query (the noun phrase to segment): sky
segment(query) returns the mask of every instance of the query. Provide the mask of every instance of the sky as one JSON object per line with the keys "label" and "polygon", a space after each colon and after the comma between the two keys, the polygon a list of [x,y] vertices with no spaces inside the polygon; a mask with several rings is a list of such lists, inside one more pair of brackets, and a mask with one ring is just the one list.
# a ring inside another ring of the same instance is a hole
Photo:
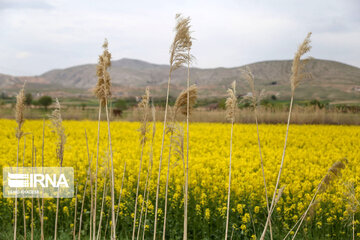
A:
{"label": "sky", "polygon": [[154,0],[150,1],[88,0],[0,0],[0,73],[14,75],[39,75],[50,70],[97,62],[97,57],[102,51],[101,46],[106,37],[109,42],[109,48],[114,60],[125,58],[137,59],[159,64],[169,64],[169,47],[174,36],[175,14],[180,13],[191,18],[191,22],[194,40],[192,52],[196,59],[194,67],[207,68],[240,66],[259,61],[291,59],[297,48],[308,32],[313,31],[311,56],[315,58],[333,60],[360,67],[360,0],[247,0],[191,0]]}

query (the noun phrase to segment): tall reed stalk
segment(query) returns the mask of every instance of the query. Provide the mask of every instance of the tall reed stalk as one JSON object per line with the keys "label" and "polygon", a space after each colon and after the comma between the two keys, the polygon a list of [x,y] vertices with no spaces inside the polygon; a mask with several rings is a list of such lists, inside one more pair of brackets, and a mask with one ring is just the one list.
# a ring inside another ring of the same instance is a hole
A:
{"label": "tall reed stalk", "polygon": [[98,77],[98,81],[96,86],[94,90],[95,95],[99,100],[99,104],[105,105],[106,116],[108,128],[108,141],[110,150],[111,170],[110,168],[111,174],[111,212],[112,216],[111,221],[111,239],[114,240],[116,239],[115,216],[115,212],[114,203],[115,199],[114,194],[115,189],[114,170],[113,155],[111,137],[110,123],[108,105],[108,99],[111,95],[111,84],[110,79],[111,81],[110,75],[108,69],[111,65],[111,55],[108,49],[108,42],[106,38],[103,45],[103,54],[99,56],[99,59],[96,73]]}
{"label": "tall reed stalk", "polygon": [[136,239],[135,238],[136,224],[137,217],[137,213],[138,197],[139,189],[141,174],[143,158],[144,148],[147,141],[148,123],[149,106],[150,94],[148,86],[145,91],[145,95],[143,95],[142,99],[138,105],[138,107],[143,116],[142,117],[141,126],[139,130],[140,132],[140,137],[141,153],[139,167],[137,183],[136,196],[135,200],[134,213],[133,225],[132,240]]}
{"label": "tall reed stalk", "polygon": [[307,61],[308,63],[309,58],[302,60],[301,61],[301,57],[305,54],[310,51],[311,47],[310,42],[311,31],[305,39],[298,49],[293,60],[292,69],[291,67],[292,74],[290,78],[291,88],[291,97],[290,106],[287,123],[286,131],[285,140],[281,162],[276,183],[270,208],[263,232],[260,239],[263,240],[267,231],[267,228],[269,224],[273,210],[274,210],[276,205],[275,201],[277,192],[279,185],[285,157],[289,128],[291,117],[292,110],[295,91],[296,88],[300,83],[303,79],[311,77],[310,73],[305,72],[305,68]]}
{"label": "tall reed stalk", "polygon": [[[152,119],[153,123],[152,134],[152,138],[150,146],[149,161],[149,167],[148,172],[147,185],[145,188],[145,189],[150,188],[151,178],[152,174],[153,162],[153,150],[154,140],[156,132],[156,114],[154,105],[152,100]],[[146,201],[145,213],[144,220],[143,234],[142,239],[144,240],[145,238],[146,223],[148,210],[149,203],[149,199],[150,191],[147,191]],[[139,225],[139,229],[141,227],[140,223]]]}
{"label": "tall reed stalk", "polygon": [[77,214],[77,210],[78,196],[77,198],[78,190],[78,183],[77,181],[75,192],[75,200],[74,213],[74,217],[73,232],[73,240],[76,240],[76,230]]}
{"label": "tall reed stalk", "polygon": [[[183,240],[186,240],[187,238],[188,215],[188,183],[189,161],[189,145],[190,145],[189,141],[190,137],[189,125],[190,107],[191,109],[190,102],[190,65],[192,58],[190,52],[192,45],[192,39],[190,35],[189,34],[187,41],[186,40],[187,60],[187,98],[186,119],[186,130],[187,142],[186,149],[187,147],[186,155],[186,159],[185,180],[185,184],[184,209],[184,227]],[[190,22],[190,18],[188,18],[189,20]]]}
{"label": "tall reed stalk", "polygon": [[[91,181],[92,176],[91,171],[91,167],[92,157],[90,157],[89,149],[88,144],[88,140],[86,130],[85,131],[85,136],[87,151],[88,163],[88,167],[87,176],[84,188],[83,196],[82,201],[81,211],[80,213],[79,226],[78,239],[80,240],[81,236],[82,220],[84,208],[86,192],[86,188],[87,188],[88,181],[91,182],[92,180]],[[91,217],[90,219],[90,225],[91,223]]]}
{"label": "tall reed stalk", "polygon": [[[31,240],[35,239],[34,238],[34,199],[32,196],[31,201]],[[34,162],[35,152],[34,139],[34,135],[32,135],[32,162],[31,160],[32,168],[32,174],[34,174]]]}
{"label": "tall reed stalk", "polygon": [[[44,240],[44,200],[45,202],[43,195],[43,191],[42,191],[41,208],[41,215],[40,219],[41,231],[41,240]],[[45,137],[45,119],[43,119],[43,123],[42,140],[42,172],[44,175],[44,155]],[[36,161],[36,157],[35,155],[35,159]],[[36,152],[35,153],[36,155]]]}
{"label": "tall reed stalk", "polygon": [[152,103],[151,112],[153,123],[153,128],[152,137],[150,145],[150,151],[148,165],[147,174],[145,179],[145,183],[143,195],[143,200],[141,204],[141,207],[139,221],[137,235],[137,240],[139,239],[141,230],[142,218],[143,213],[144,209],[144,204],[145,204],[148,186],[153,164],[152,154],[153,144],[155,133],[155,109]]}
{"label": "tall reed stalk", "polygon": [[[24,92],[25,82],[23,87],[18,94],[16,98],[17,100],[15,108],[15,118],[17,123],[16,134],[15,133],[17,140],[17,148],[16,167],[16,171],[18,174],[19,160],[19,156],[20,140],[23,135],[22,127],[24,123],[25,119],[24,118],[25,100],[25,96]],[[13,230],[14,240],[18,239],[17,238],[17,209],[18,211],[17,204],[17,192],[15,195],[14,221],[14,232]]]}
{"label": "tall reed stalk", "polygon": [[102,105],[101,101],[99,101],[98,118],[97,140],[96,146],[97,144],[96,156],[96,160],[95,179],[94,199],[93,214],[93,240],[95,240],[96,226],[97,207],[97,193],[98,175],[98,169],[99,153],[100,135],[100,129],[101,117]]}
{"label": "tall reed stalk", "polygon": [[[251,101],[254,112],[254,115],[257,133],[258,146],[259,150],[260,162],[262,173],[265,192],[266,203],[267,207],[267,211],[268,215],[270,213],[268,197],[266,180],[264,168],[264,164],[262,155],[260,138],[259,131],[258,120],[257,107],[263,93],[263,91],[261,91],[259,95],[257,94],[255,90],[254,77],[249,67],[248,66],[244,72],[245,77],[250,87],[251,93],[252,93],[251,97]],[[272,230],[271,219],[269,223],[270,232],[270,236],[271,240],[273,239]]]}
{"label": "tall reed stalk", "polygon": [[[171,161],[172,148],[174,143],[173,143],[177,137],[173,135],[179,133],[178,128],[180,127],[176,125],[176,119],[178,111],[184,115],[187,115],[189,109],[189,115],[196,101],[197,97],[197,90],[196,85],[192,86],[187,88],[186,90],[182,91],[176,100],[171,121],[168,127],[168,131],[170,134],[170,140],[168,158],[167,174],[166,178],[165,197],[164,217],[163,230],[163,240],[165,240],[166,234],[167,211],[168,191]],[[184,194],[184,203],[185,199],[186,194]],[[182,154],[183,156],[183,151]],[[186,184],[186,179],[185,182]]]}
{"label": "tall reed stalk", "polygon": [[170,63],[169,76],[168,80],[167,89],[165,109],[163,126],[162,141],[160,154],[159,165],[156,194],[155,212],[154,229],[153,240],[156,240],[157,228],[158,205],[160,182],[161,170],[163,154],[164,147],[164,143],[166,131],[167,116],[168,108],[168,104],[170,88],[171,78],[173,71],[174,71],[184,64],[188,62],[187,48],[189,40],[191,39],[190,34],[190,28],[189,24],[190,20],[189,18],[183,18],[180,14],[176,14],[175,20],[176,18],[175,36],[172,44],[170,48]]}
{"label": "tall reed stalk", "polygon": [[115,223],[115,228],[117,225],[119,216],[120,208],[121,199],[123,190],[125,177],[126,169],[126,162],[124,162],[124,167],[123,176],[122,176],[120,189],[119,198],[117,205],[118,208],[117,209]]}
{"label": "tall reed stalk", "polygon": [[[105,199],[107,195],[107,189],[108,191],[106,184],[107,180],[108,168],[107,166],[105,169],[104,177],[103,192],[103,193],[101,205],[100,214],[99,222],[97,231],[97,235],[96,239],[98,240],[100,239],[102,222],[104,206],[105,202]],[[108,167],[108,164],[107,165]]]}
{"label": "tall reed stalk", "polygon": [[234,81],[231,88],[227,91],[229,96],[226,100],[226,104],[227,118],[231,123],[230,143],[230,147],[229,168],[228,185],[227,206],[226,229],[225,230],[225,240],[229,239],[228,238],[228,234],[229,216],[230,210],[229,212],[230,206],[230,202],[231,182],[231,176],[232,156],[232,149],[233,135],[233,131],[235,119],[235,112],[237,107],[236,86],[236,82]]}
{"label": "tall reed stalk", "polygon": [[[57,98],[56,101],[56,106],[51,115],[50,118],[52,125],[52,127],[57,136],[57,146],[56,150],[58,162],[60,167],[60,175],[63,162],[64,154],[64,148],[66,140],[65,131],[65,130],[62,124],[61,109],[60,103],[59,102]],[[58,239],[57,238],[57,226],[58,222],[59,202],[59,198],[60,200],[59,193],[60,191],[58,187],[57,193],[56,214],[55,219],[54,236],[54,240]]]}
{"label": "tall reed stalk", "polygon": [[[28,239],[26,237],[27,233],[26,228],[26,215],[25,200],[26,199],[22,198],[23,212],[23,216],[24,232],[24,239]],[[23,174],[24,172],[25,161],[26,145],[26,137],[24,134],[24,140],[23,157]]]}
{"label": "tall reed stalk", "polygon": [[349,182],[344,184],[345,188],[346,188],[345,195],[346,198],[345,198],[348,208],[347,206],[347,211],[349,214],[350,215],[352,228],[353,240],[355,240],[356,237],[355,232],[355,214],[359,211],[360,203],[356,196],[354,184],[353,182]]}

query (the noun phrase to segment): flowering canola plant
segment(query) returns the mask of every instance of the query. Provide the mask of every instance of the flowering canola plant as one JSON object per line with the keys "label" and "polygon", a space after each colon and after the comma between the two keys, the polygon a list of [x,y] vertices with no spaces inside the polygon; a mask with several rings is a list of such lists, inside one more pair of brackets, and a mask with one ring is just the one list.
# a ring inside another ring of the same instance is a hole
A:
{"label": "flowering canola plant", "polygon": [[[281,184],[285,188],[272,217],[273,232],[279,236],[285,235],[305,211],[319,183],[331,165],[339,159],[346,157],[348,161],[340,179],[332,184],[319,198],[321,200],[312,213],[307,218],[302,233],[326,237],[330,239],[340,239],[350,236],[352,230],[349,226],[350,220],[347,203],[344,197],[345,183],[354,183],[356,198],[360,198],[360,189],[358,185],[360,181],[360,126],[304,125],[291,125]],[[217,239],[223,236],[225,226],[228,179],[229,138],[230,124],[212,123],[190,123],[189,199],[189,235],[197,239],[209,238],[214,235]],[[234,237],[254,238],[261,233],[267,214],[265,196],[257,142],[256,126],[252,124],[234,124],[232,176],[230,212],[230,230]],[[121,202],[119,206],[119,220],[117,227],[120,235],[127,236],[131,231],[140,154],[139,122],[111,122],[114,166],[116,199],[119,197],[125,161],[126,167]],[[89,144],[89,151],[92,158],[91,171],[95,172],[97,121],[63,121],[67,138],[64,153],[63,167],[74,167],[75,181],[78,185],[78,201],[82,202],[82,196],[87,176],[88,158],[84,132],[86,128]],[[181,236],[183,220],[184,173],[182,159],[174,152],[172,155],[169,185],[168,216],[168,237]],[[268,191],[274,188],[281,157],[286,125],[259,125]],[[0,167],[16,166],[16,153],[17,141],[15,135],[16,123],[12,120],[0,120]],[[34,147],[37,167],[41,167],[43,122],[39,120],[26,120],[23,129],[25,135],[22,139],[20,146],[26,141],[25,158],[25,166],[31,167],[32,155],[32,139],[34,135]],[[155,136],[152,175],[149,187],[150,194],[146,224],[146,235],[150,238],[154,216],[154,208],[156,189],[156,177],[161,145],[161,132],[157,131]],[[100,207],[104,181],[109,186],[108,166],[109,153],[106,122],[101,122],[100,137],[100,154],[98,180],[98,203]],[[44,154],[44,167],[58,166],[56,155],[56,137],[49,126],[51,122],[45,121]],[[75,203],[74,199],[61,199],[60,206],[59,229],[70,234],[72,230]],[[0,192],[0,215],[3,219],[1,229],[10,228],[13,212],[13,199],[4,198]],[[148,141],[144,154],[143,172],[140,179],[139,204],[146,200],[143,194],[150,157],[150,141]],[[45,230],[51,232],[56,205],[54,199],[45,199]],[[167,164],[165,160],[162,169],[158,216],[160,223],[162,219]],[[86,193],[83,222],[85,232],[89,227],[90,191],[88,186]],[[109,191],[107,191],[104,214],[105,218],[109,218],[111,203]],[[30,199],[26,199],[26,213],[30,217],[31,205]],[[355,215],[355,226],[360,233],[359,221],[360,215]],[[20,163],[22,163],[23,147],[20,147]],[[162,128],[162,123],[156,123],[157,130]],[[39,209],[36,204],[33,211],[38,213]],[[167,136],[165,146],[170,144]],[[23,213],[20,204],[19,214]],[[168,147],[164,149],[167,157]],[[82,204],[78,204],[78,213]],[[40,224],[37,218],[35,226]]]}

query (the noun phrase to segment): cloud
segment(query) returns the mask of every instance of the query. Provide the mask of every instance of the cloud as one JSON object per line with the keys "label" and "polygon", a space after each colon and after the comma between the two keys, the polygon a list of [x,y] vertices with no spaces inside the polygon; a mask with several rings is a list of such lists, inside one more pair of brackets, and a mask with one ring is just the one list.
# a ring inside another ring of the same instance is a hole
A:
{"label": "cloud", "polygon": [[[95,63],[105,36],[109,39],[109,46],[114,59],[126,58],[134,58],[156,63],[168,63],[168,50],[173,36],[174,16],[179,12],[191,17],[194,37],[193,54],[197,57],[196,67],[230,67],[243,65],[257,61],[292,58],[297,47],[309,31],[313,32],[313,48],[311,53],[313,57],[340,61],[360,67],[360,50],[358,46],[360,39],[360,3],[354,0],[342,1],[331,0],[325,1],[304,0],[297,4],[289,0],[257,1],[245,0],[241,1],[231,0],[218,1],[212,0],[184,1],[177,0],[173,1],[125,1],[109,0],[100,1],[70,0],[35,1],[29,0],[1,1],[0,9],[6,9],[0,13],[0,30],[3,36],[0,40],[0,63],[8,69],[17,69],[10,72],[0,66],[0,72],[15,74],[39,74],[55,68],[63,68],[86,63]],[[32,54],[19,60],[19,52],[27,52]]]}
{"label": "cloud", "polygon": [[52,7],[53,6],[44,1],[23,0],[22,0],[1,0],[0,5],[0,10],[9,9],[51,9]]}
{"label": "cloud", "polygon": [[30,55],[30,53],[25,51],[20,51],[19,53],[18,51],[15,55],[16,58],[19,59],[25,59],[29,57]]}

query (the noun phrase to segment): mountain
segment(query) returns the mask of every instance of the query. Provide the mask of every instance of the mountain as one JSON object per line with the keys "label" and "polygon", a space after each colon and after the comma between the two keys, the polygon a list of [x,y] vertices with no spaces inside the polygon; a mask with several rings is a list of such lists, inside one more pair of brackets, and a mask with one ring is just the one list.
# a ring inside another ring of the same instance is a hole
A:
{"label": "mountain", "polygon": [[[255,76],[255,84],[257,89],[265,89],[267,93],[284,99],[289,97],[290,89],[289,78],[291,74],[291,60],[283,60],[279,61],[266,61],[254,63],[244,66],[231,68],[215,68],[211,69],[191,68],[191,82],[198,85],[200,97],[224,97],[232,81],[237,80],[239,93],[245,95],[248,91],[247,81],[242,77],[242,71],[249,66]],[[304,81],[297,90],[296,99],[319,99],[335,101],[360,101],[360,68],[333,61],[313,59],[307,64],[307,71],[312,72],[312,79]],[[31,91],[42,91],[65,95],[90,95],[92,87],[96,84],[97,78],[95,74],[96,64],[87,64],[63,69],[58,69],[47,72],[39,76],[25,77],[17,77],[0,74],[0,87],[6,91],[11,92],[21,87],[23,81],[27,80],[27,88]],[[164,96],[168,78],[169,66],[154,64],[138,60],[124,59],[113,61],[110,72],[112,80],[114,96],[138,96],[142,94],[145,87],[150,86],[153,96]],[[181,68],[173,72],[171,86],[173,96],[183,89],[186,83],[187,72],[185,68]]]}

